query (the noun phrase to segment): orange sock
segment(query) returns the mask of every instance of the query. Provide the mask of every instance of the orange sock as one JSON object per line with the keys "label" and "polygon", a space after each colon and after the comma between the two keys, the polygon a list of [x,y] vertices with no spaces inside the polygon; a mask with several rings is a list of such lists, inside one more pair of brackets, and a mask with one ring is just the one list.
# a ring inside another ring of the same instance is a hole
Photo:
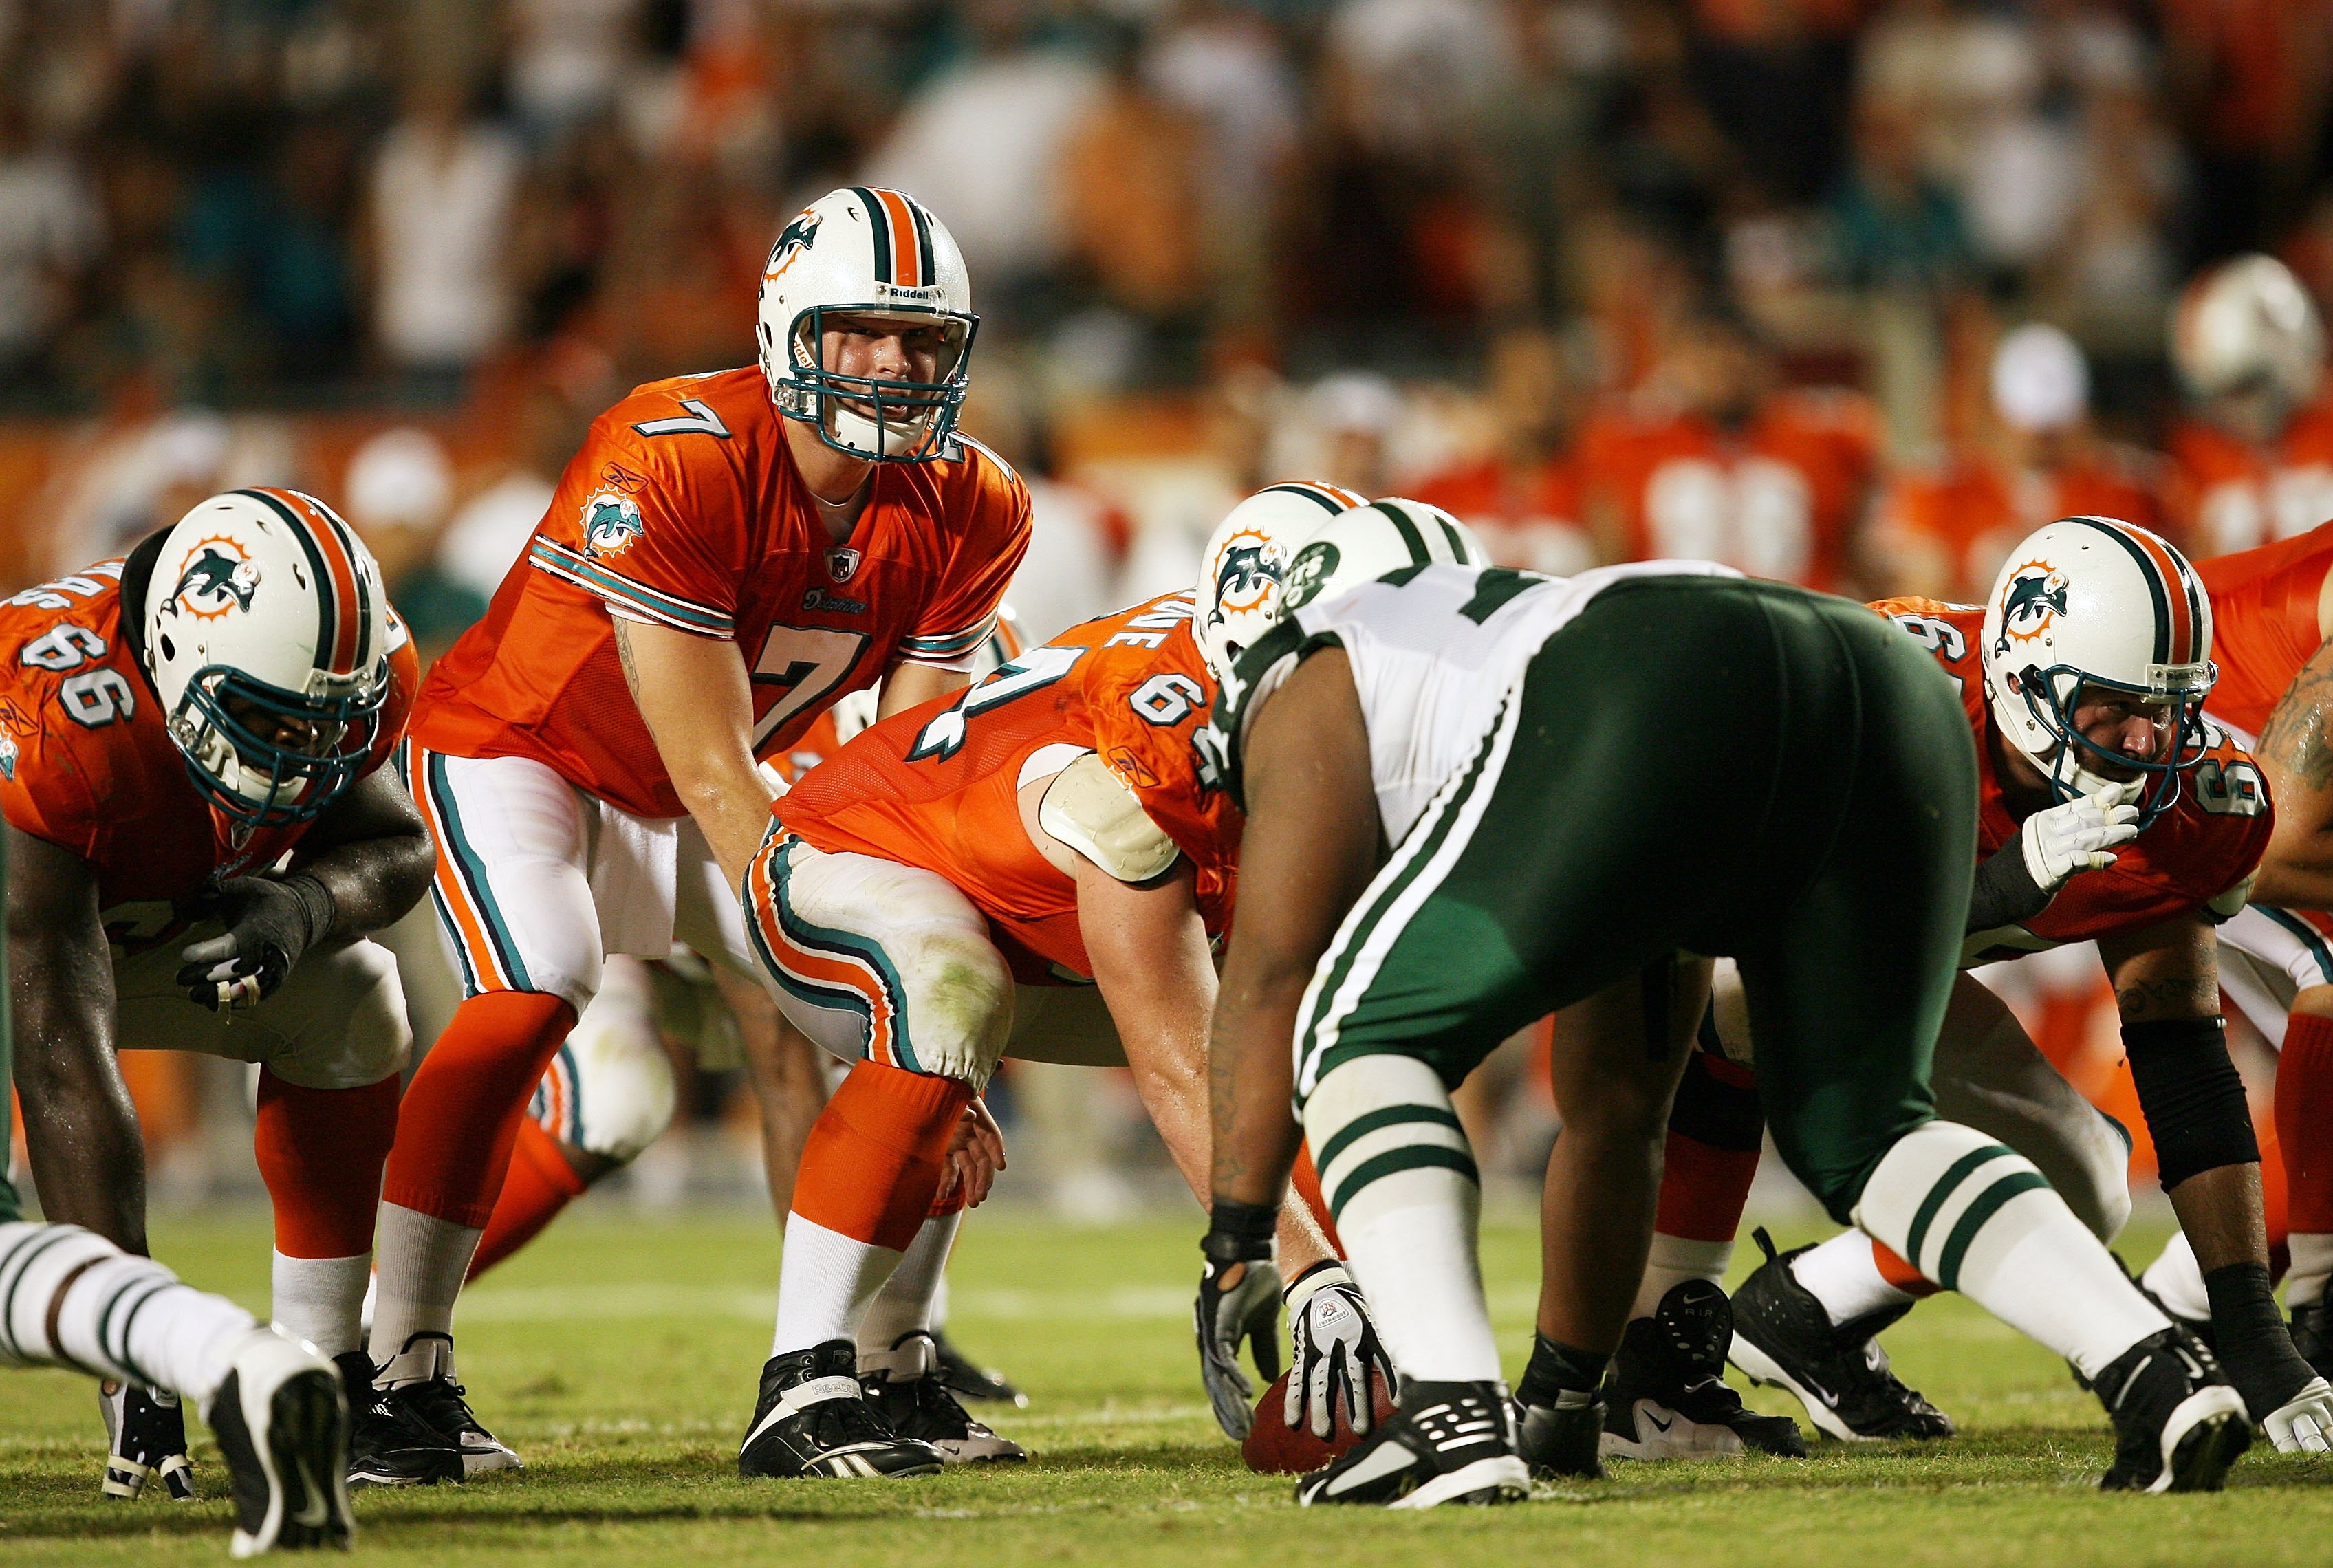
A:
{"label": "orange sock", "polygon": [[1752,1069],[1696,1050],[1677,1091],[1666,1137],[1664,1169],[1655,1227],[1657,1233],[1703,1242],[1729,1243],[1734,1238],[1760,1162],[1763,1122]]}
{"label": "orange sock", "polygon": [[817,1120],[805,1143],[792,1211],[831,1232],[889,1250],[905,1251],[934,1209],[950,1137],[973,1090],[965,1083],[863,1060],[854,1065]]}
{"label": "orange sock", "polygon": [[276,1251],[294,1258],[341,1258],[370,1252],[382,1178],[381,1171],[398,1129],[400,1083],[394,1076],[369,1086],[321,1090],[293,1085],[264,1067],[259,1076],[254,1143],[255,1160],[274,1201]]}
{"label": "orange sock", "polygon": [[1334,1251],[1341,1258],[1344,1255],[1344,1248],[1320,1186],[1318,1172],[1307,1141],[1301,1143],[1291,1175],[1292,1187],[1308,1209]]}
{"label": "orange sock", "polygon": [[526,1105],[545,1068],[575,1022],[575,1009],[558,997],[532,992],[490,992],[463,1001],[407,1089],[398,1135],[388,1161],[382,1200],[460,1226],[484,1228],[492,1214]]}
{"label": "orange sock", "polygon": [[512,1157],[500,1193],[465,1278],[470,1281],[532,1240],[589,1185],[575,1172],[556,1140],[531,1117],[521,1119]]}

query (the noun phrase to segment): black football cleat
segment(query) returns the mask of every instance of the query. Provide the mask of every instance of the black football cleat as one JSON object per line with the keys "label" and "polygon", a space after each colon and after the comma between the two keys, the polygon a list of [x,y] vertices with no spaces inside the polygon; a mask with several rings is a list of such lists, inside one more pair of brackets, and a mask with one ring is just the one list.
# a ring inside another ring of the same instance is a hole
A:
{"label": "black football cleat", "polygon": [[465,1472],[460,1448],[425,1418],[410,1389],[385,1390],[374,1386],[375,1366],[363,1352],[352,1352],[332,1358],[342,1376],[351,1418],[347,1477],[350,1487],[432,1485],[463,1480]]}
{"label": "black football cleat", "polygon": [[101,1488],[103,1496],[129,1500],[137,1498],[151,1480],[159,1477],[171,1501],[192,1501],[197,1495],[187,1449],[182,1403],[177,1395],[107,1380],[100,1383],[100,1407],[109,1438],[109,1452]]}
{"label": "black football cleat", "polygon": [[1733,1309],[1722,1287],[1705,1279],[1688,1279],[1666,1293],[1652,1316],[1627,1324],[1603,1394],[1608,1410],[1601,1442],[1602,1457],[1638,1460],[1688,1459],[1736,1456],[1750,1451],[1795,1458],[1806,1456],[1805,1442],[1795,1420],[1752,1412],[1724,1379],[1724,1364],[1736,1334]]}
{"label": "black football cleat", "polygon": [[1599,1479],[1604,1474],[1599,1457],[1599,1441],[1608,1413],[1601,1398],[1590,1398],[1579,1403],[1536,1406],[1515,1401],[1516,1445],[1532,1477],[1550,1479]]}
{"label": "black football cleat", "polygon": [[243,1558],[272,1551],[349,1546],[355,1528],[343,1475],[350,1426],[341,1372],[311,1348],[272,1328],[256,1329],[238,1346],[228,1372],[206,1414],[227,1470],[237,1521],[231,1544],[232,1556]]}
{"label": "black football cleat", "polygon": [[2333,1379],[2333,1305],[2323,1300],[2293,1307],[2290,1314],[2290,1331],[2295,1350],[2307,1361],[2319,1375]]}
{"label": "black football cleat", "polygon": [[1333,1464],[1301,1479],[1294,1495],[1299,1506],[1357,1505],[1413,1509],[1448,1504],[1490,1505],[1520,1501],[1528,1496],[1530,1474],[1518,1448],[1511,1399],[1499,1382],[1409,1382],[1406,1383],[1396,1411]]}
{"label": "black football cleat", "polygon": [[960,1399],[1011,1404],[1016,1408],[1027,1408],[1028,1396],[1003,1376],[997,1370],[980,1366],[948,1339],[944,1330],[935,1330],[930,1333],[938,1354],[941,1382]]}
{"label": "black football cleat", "polygon": [[2220,1490],[2228,1469],[2251,1444],[2253,1430],[2241,1395],[2224,1382],[2213,1354],[2192,1335],[2173,1325],[2140,1341],[2093,1379],[2094,1388],[2111,1416],[2117,1438],[2116,1460],[2100,1481],[2101,1489],[2155,1493]]}
{"label": "black football cleat", "polygon": [[940,1375],[934,1336],[925,1331],[913,1331],[896,1341],[889,1352],[859,1354],[856,1371],[864,1393],[880,1420],[898,1437],[926,1441],[949,1465],[1024,1461],[1028,1456],[1023,1448],[970,1416]]}
{"label": "black football cleat", "polygon": [[1777,1255],[1763,1228],[1753,1233],[1767,1259],[1737,1290],[1732,1303],[1734,1323],[1730,1359],[1757,1384],[1786,1388],[1799,1398],[1820,1433],[1844,1440],[1935,1439],[1954,1435],[1951,1419],[1895,1376],[1876,1336],[1909,1311],[1903,1306],[1867,1314],[1834,1326],[1820,1301],[1797,1281],[1789,1265],[1808,1248]]}
{"label": "black football cleat", "polygon": [[856,1374],[857,1352],[850,1340],[836,1339],[809,1349],[772,1357],[763,1366],[754,1414],[738,1457],[739,1474],[748,1477],[904,1477],[936,1474],[946,1462],[931,1443],[894,1433],[868,1398]]}

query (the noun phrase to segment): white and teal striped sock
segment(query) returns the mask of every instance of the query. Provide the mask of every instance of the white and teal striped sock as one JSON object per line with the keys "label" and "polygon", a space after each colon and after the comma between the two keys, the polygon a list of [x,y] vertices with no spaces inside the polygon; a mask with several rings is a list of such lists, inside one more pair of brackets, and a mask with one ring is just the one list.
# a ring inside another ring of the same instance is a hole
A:
{"label": "white and teal striped sock", "polygon": [[1464,1134],[1436,1073],[1419,1060],[1396,1055],[1368,1055],[1349,1059],[1322,1076],[1303,1106],[1304,1125],[1350,1267],[1366,1295],[1388,1353],[1403,1376],[1426,1381],[1496,1382],[1502,1370],[1483,1296],[1475,1245],[1480,1200],[1479,1177]]}
{"label": "white and teal striped sock", "polygon": [[225,1299],[187,1286],[160,1263],[122,1252],[116,1245],[78,1227],[15,1222],[0,1225],[0,1363],[62,1366],[177,1393],[205,1409],[229,1370],[232,1349],[257,1324],[252,1314]]}
{"label": "white and teal striped sock", "polygon": [[1961,1124],[1934,1120],[1898,1141],[1875,1169],[1854,1213],[1855,1223],[1944,1288],[1957,1290],[2093,1377],[2130,1346],[2169,1323],[2127,1280],[2100,1241],[2078,1219],[2030,1162],[1983,1133]]}

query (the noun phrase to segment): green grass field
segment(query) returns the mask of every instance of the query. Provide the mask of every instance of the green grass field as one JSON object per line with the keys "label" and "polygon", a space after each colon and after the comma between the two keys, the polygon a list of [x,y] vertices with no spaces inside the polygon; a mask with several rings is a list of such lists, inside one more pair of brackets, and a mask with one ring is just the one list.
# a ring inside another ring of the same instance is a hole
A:
{"label": "green grass field", "polygon": [[[908,1568],[926,1563],[1443,1563],[1781,1564],[2318,1564],[2333,1562],[2333,1464],[2253,1452],[2222,1496],[2144,1499],[2094,1491],[2110,1449],[2101,1413],[2057,1362],[1954,1298],[1926,1306],[1890,1337],[1899,1369],[1961,1420],[1966,1437],[1932,1448],[1821,1447],[1814,1458],[1618,1468],[1605,1483],[1544,1488],[1530,1505],[1502,1510],[1297,1512],[1284,1481],[1248,1475],[1208,1419],[1185,1326],[1198,1225],[1155,1222],[1083,1231],[1030,1218],[974,1216],[954,1267],[956,1337],[1030,1390],[1030,1408],[994,1420],[1037,1454],[1029,1467],[900,1482],[742,1482],[732,1465],[767,1340],[778,1249],[771,1227],[750,1219],[652,1220],[574,1217],[479,1286],[464,1306],[461,1354],[475,1406],[529,1461],[525,1471],[421,1493],[360,1495],[360,1553],[384,1563],[561,1564],[771,1562]],[[224,1502],[108,1504],[97,1495],[102,1441],[88,1382],[46,1371],[0,1378],[0,1563],[211,1563],[224,1557],[229,1514]],[[261,1225],[163,1221],[155,1248],[194,1281],[263,1305],[268,1248]],[[1484,1237],[1493,1307],[1519,1372],[1536,1276],[1534,1236],[1523,1225],[1497,1224]],[[215,1495],[224,1487],[215,1451],[197,1439],[197,1472]]]}

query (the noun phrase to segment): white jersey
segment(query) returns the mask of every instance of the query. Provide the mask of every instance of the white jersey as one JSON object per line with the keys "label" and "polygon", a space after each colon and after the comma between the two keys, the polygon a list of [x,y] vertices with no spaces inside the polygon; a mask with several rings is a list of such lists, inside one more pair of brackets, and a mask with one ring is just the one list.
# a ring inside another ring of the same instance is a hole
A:
{"label": "white jersey", "polygon": [[1565,579],[1496,568],[1427,565],[1299,608],[1240,657],[1237,672],[1219,696],[1215,718],[1227,759],[1234,757],[1245,716],[1292,671],[1305,651],[1328,643],[1341,647],[1349,658],[1369,741],[1373,784],[1387,843],[1399,844],[1442,786],[1475,754],[1531,662],[1548,640],[1606,589],[1632,579],[1675,576],[1741,577],[1732,569],[1704,561],[1660,560],[1596,569]]}

